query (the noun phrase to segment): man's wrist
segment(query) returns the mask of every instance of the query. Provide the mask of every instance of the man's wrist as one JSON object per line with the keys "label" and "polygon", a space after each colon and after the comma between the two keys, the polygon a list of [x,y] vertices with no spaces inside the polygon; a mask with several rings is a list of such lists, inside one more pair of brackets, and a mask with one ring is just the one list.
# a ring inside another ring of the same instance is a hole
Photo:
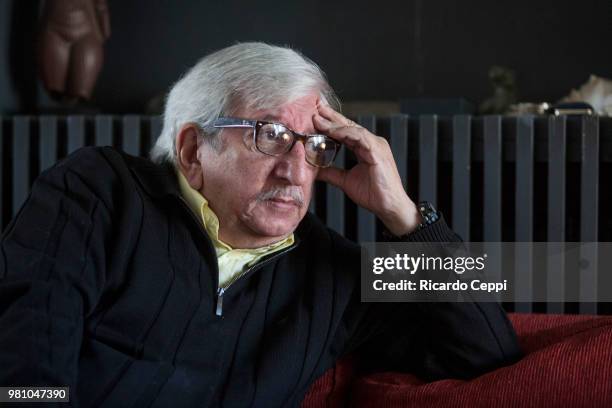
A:
{"label": "man's wrist", "polygon": [[408,227],[402,227],[402,224],[389,224],[395,226],[394,228],[390,228],[388,223],[384,223],[387,230],[387,233],[392,239],[393,237],[402,239],[419,230],[433,224],[440,219],[440,214],[431,203],[424,201],[418,204],[418,206],[412,204],[409,209],[411,222],[409,222]]}
{"label": "man's wrist", "polygon": [[409,203],[403,207],[402,211],[399,211],[392,215],[382,220],[387,230],[393,235],[398,237],[409,234],[417,230],[423,221],[423,219],[416,205],[409,199]]}

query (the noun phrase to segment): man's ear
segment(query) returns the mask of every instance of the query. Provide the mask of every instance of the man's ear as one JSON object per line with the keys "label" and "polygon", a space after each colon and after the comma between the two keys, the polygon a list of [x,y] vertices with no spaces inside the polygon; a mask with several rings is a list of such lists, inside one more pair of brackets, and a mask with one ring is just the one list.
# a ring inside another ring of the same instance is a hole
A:
{"label": "man's ear", "polygon": [[190,123],[183,126],[178,133],[176,137],[177,166],[188,182],[193,189],[200,191],[202,187],[203,181],[202,165],[200,160],[199,147],[202,141],[200,135],[201,130],[196,124]]}

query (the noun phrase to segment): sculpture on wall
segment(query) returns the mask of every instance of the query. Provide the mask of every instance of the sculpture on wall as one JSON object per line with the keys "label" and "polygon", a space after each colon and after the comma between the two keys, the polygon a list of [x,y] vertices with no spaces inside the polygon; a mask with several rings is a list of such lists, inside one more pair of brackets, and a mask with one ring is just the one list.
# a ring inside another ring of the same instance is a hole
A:
{"label": "sculpture on wall", "polygon": [[40,67],[40,73],[43,84],[53,98],[66,102],[76,102],[80,100],[90,100],[95,83],[103,63],[103,44],[110,35],[110,19],[106,0],[46,0],[43,6],[42,16],[38,41],[38,56]]}

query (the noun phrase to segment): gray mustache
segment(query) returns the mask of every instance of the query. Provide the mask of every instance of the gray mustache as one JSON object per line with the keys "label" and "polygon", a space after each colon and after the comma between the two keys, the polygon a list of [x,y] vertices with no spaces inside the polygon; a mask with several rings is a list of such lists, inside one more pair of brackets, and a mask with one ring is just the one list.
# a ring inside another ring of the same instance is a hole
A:
{"label": "gray mustache", "polygon": [[296,186],[284,186],[282,187],[277,187],[262,193],[258,196],[258,201],[264,201],[280,197],[285,198],[289,197],[301,208],[304,204],[304,200],[303,193],[301,188]]}

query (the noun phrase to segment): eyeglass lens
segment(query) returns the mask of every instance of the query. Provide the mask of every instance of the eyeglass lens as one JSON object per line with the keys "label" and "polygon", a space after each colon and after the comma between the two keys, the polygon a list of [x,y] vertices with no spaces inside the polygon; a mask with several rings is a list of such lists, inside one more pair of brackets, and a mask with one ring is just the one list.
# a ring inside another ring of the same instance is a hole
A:
{"label": "eyeglass lens", "polygon": [[[294,135],[289,129],[282,125],[276,124],[263,124],[256,133],[256,143],[257,149],[266,154],[274,155],[278,155],[286,153],[292,145],[294,139]],[[306,159],[310,164],[320,167],[326,167],[330,165],[335,157],[336,149],[336,143],[332,141],[327,137],[323,135],[315,135],[308,138],[305,144]]]}

